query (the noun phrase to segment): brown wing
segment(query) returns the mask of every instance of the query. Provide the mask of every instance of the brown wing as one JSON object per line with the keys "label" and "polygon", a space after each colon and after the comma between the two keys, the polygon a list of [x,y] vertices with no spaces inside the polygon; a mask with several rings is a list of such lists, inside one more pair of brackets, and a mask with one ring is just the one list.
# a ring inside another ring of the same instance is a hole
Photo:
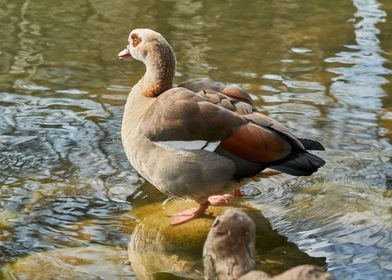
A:
{"label": "brown wing", "polygon": [[[227,150],[234,151],[237,156],[242,150],[242,155],[248,154],[247,159],[255,158],[260,160],[262,155],[269,159],[275,158],[282,158],[289,151],[287,143],[291,144],[295,150],[305,150],[303,145],[300,140],[293,135],[287,128],[278,122],[258,112],[256,107],[254,106],[253,101],[249,94],[243,90],[235,86],[209,82],[205,81],[195,81],[181,84],[180,86],[188,89],[207,99],[211,102],[241,115],[247,120],[255,125],[249,129],[242,128],[236,131],[232,137],[222,142],[222,144]],[[248,141],[254,143],[253,139],[258,139],[260,145],[255,145],[253,152],[249,152],[254,148],[247,146],[247,142],[243,140],[248,137]],[[273,156],[272,154],[266,155],[272,152],[270,148],[279,145],[282,150]],[[265,149],[260,149],[263,143],[270,145]],[[238,138],[242,138],[242,140],[236,140]]]}
{"label": "brown wing", "polygon": [[238,87],[231,85],[226,85],[218,83],[213,83],[205,81],[194,81],[181,84],[180,87],[183,87],[197,93],[216,105],[220,106],[244,116],[249,121],[261,127],[267,128],[276,132],[290,141],[294,145],[296,149],[304,150],[304,147],[300,140],[296,137],[284,126],[278,122],[264,115],[257,112],[257,109],[254,105],[251,96],[246,92]]}
{"label": "brown wing", "polygon": [[232,135],[221,142],[220,147],[233,154],[241,158],[252,162],[265,163],[276,161],[285,158],[290,154],[292,149],[290,144],[276,132],[253,124],[246,124],[237,128]]}
{"label": "brown wing", "polygon": [[147,136],[154,141],[182,140],[183,141],[196,140],[219,141],[232,135],[234,130],[241,125],[248,123],[247,120],[234,112],[211,102],[207,99],[185,88],[178,87],[169,90],[163,93],[158,97],[149,110],[146,115],[147,117],[144,121],[143,127]]}
{"label": "brown wing", "polygon": [[180,87],[170,89],[158,96],[146,115],[142,126],[145,131],[145,135],[153,141],[169,141],[180,142],[196,140],[207,141],[200,149],[208,146],[210,142],[219,142],[215,152],[232,160],[236,167],[234,178],[240,178],[252,176],[268,166],[269,167],[295,176],[310,175],[326,163],[320,158],[307,152],[303,144],[305,142],[307,148],[311,147],[322,148],[321,143],[311,140],[302,141],[289,132],[287,128],[276,121],[264,115],[258,113],[249,95],[245,92],[235,87],[206,84],[200,82],[184,84]]}
{"label": "brown wing", "polygon": [[295,136],[284,126],[282,124],[267,116],[257,112],[254,113],[246,115],[243,117],[252,123],[253,123],[261,127],[267,128],[278,133],[288,141],[290,142],[293,147],[297,150],[303,151],[306,149],[305,148],[300,140]]}
{"label": "brown wing", "polygon": [[146,135],[153,141],[188,141],[192,140],[221,141],[219,147],[245,160],[255,162],[263,163],[280,160],[290,154],[292,149],[290,143],[280,133],[270,129],[268,126],[262,126],[252,123],[247,117],[249,115],[242,115],[236,112],[236,108],[231,108],[229,104],[224,105],[228,99],[225,95],[215,91],[207,90],[202,94],[196,93],[181,87],[168,90],[159,96],[147,113],[148,117],[143,125]]}

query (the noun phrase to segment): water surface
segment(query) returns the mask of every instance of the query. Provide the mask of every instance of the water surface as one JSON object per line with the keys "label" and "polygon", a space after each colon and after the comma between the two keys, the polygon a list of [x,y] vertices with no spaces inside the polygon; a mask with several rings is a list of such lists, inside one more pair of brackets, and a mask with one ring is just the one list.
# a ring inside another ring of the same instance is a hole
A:
{"label": "water surface", "polygon": [[164,200],[164,196],[152,190],[132,168],[126,159],[119,140],[122,111],[129,90],[143,74],[144,68],[140,63],[120,63],[115,54],[125,46],[128,32],[135,27],[153,28],[165,35],[176,51],[177,63],[176,83],[192,79],[204,79],[236,84],[250,92],[261,110],[285,124],[297,135],[318,140],[326,146],[326,166],[310,178],[295,178],[285,175],[256,180],[244,189],[251,195],[247,200],[260,207],[276,229],[310,255],[327,258],[328,268],[338,279],[392,279],[392,164],[392,69],[392,3],[386,0],[286,0],[245,2],[232,0],[222,4],[212,1],[93,0],[63,1],[0,0],[0,207],[0,263],[7,263],[39,251],[96,244],[126,247],[130,229],[138,221],[127,213],[137,205],[125,199],[132,194],[146,201]]}

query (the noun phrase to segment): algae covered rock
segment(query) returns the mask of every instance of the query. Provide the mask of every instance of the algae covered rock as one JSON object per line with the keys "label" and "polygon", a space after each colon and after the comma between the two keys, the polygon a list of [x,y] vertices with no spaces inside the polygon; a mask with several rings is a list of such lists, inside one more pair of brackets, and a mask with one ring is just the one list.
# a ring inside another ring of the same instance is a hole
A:
{"label": "algae covered rock", "polygon": [[164,206],[159,203],[146,205],[134,209],[133,214],[140,219],[140,223],[136,226],[129,244],[129,259],[136,275],[141,279],[179,279],[203,279],[203,266],[202,259],[203,245],[215,218],[228,209],[235,207],[241,209],[252,218],[256,225],[256,268],[275,275],[295,266],[307,263],[324,266],[326,261],[322,258],[313,258],[300,251],[296,245],[287,241],[286,237],[280,235],[277,231],[273,230],[269,222],[262,214],[260,210],[256,209],[245,203],[234,201],[227,206],[209,207],[207,214],[184,224],[174,226],[170,225],[170,215],[190,207],[197,207],[197,203],[190,201],[171,201]]}
{"label": "algae covered rock", "polygon": [[208,233],[216,216],[220,215],[229,208],[238,208],[246,212],[256,224],[256,268],[273,275],[295,266],[307,263],[325,266],[325,259],[313,258],[302,252],[292,243],[288,242],[286,237],[279,235],[277,231],[273,230],[270,224],[260,211],[247,204],[235,201],[226,206],[216,207],[210,207],[207,214],[182,225],[171,226],[169,215],[190,207],[197,207],[196,203],[189,201],[171,201],[163,206],[159,203],[141,204],[124,217],[132,216],[132,224],[129,228],[129,233],[133,227],[135,216],[139,222],[133,231],[129,245],[129,258],[133,267],[123,265],[123,261],[127,259],[126,250],[114,247],[97,245],[85,247],[76,247],[51,250],[34,254],[20,258],[16,261],[3,267],[1,271],[6,279],[30,279],[34,280],[61,279],[134,279],[136,274],[139,279],[203,279],[202,249]]}
{"label": "algae covered rock", "polygon": [[55,249],[44,252],[37,253],[21,258],[14,262],[2,268],[5,279],[35,280],[64,279],[82,279],[86,280],[95,279],[136,279],[129,266],[124,266],[123,261],[126,257],[126,250],[114,247],[95,245],[97,246],[80,247],[61,249]]}

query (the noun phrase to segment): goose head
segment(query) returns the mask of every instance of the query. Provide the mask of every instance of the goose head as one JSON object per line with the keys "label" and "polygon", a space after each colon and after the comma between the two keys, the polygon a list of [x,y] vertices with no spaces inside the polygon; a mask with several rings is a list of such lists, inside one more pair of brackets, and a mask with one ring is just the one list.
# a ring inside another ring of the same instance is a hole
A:
{"label": "goose head", "polygon": [[117,55],[120,60],[128,60],[133,58],[142,62],[146,65],[146,72],[140,81],[143,94],[148,97],[155,97],[172,87],[175,70],[175,64],[176,62],[174,53],[171,47],[164,37],[161,34],[150,29],[137,28],[130,32],[128,39],[128,46]]}
{"label": "goose head", "polygon": [[168,60],[169,59],[173,59],[174,55],[171,47],[164,37],[159,33],[150,29],[139,28],[131,31],[128,40],[128,44],[125,49],[119,52],[118,57],[121,60],[128,60],[132,58],[141,61],[145,64],[149,64],[149,59],[153,58],[156,60],[160,58]]}

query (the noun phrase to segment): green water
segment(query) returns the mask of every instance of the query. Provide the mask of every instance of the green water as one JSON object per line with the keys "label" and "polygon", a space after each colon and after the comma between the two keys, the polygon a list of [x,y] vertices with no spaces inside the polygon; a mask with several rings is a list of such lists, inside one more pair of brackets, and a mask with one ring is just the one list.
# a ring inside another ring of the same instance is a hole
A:
{"label": "green water", "polygon": [[129,30],[138,27],[152,28],[163,34],[175,49],[177,60],[176,83],[199,78],[236,84],[250,92],[261,110],[288,126],[296,135],[316,139],[326,146],[326,166],[311,178],[295,178],[284,175],[256,180],[244,188],[249,197],[245,199],[261,208],[273,227],[308,254],[315,257],[325,257],[328,269],[339,279],[392,279],[392,166],[391,162],[392,148],[392,3],[388,0],[344,0],[206,1],[60,0],[0,0],[0,262],[5,264],[40,251],[98,244],[126,248],[131,230],[138,221],[128,212],[139,204],[166,199],[138,176],[126,159],[119,139],[122,113],[127,94],[144,72],[143,64],[136,62],[118,62],[117,53],[125,46]]}

